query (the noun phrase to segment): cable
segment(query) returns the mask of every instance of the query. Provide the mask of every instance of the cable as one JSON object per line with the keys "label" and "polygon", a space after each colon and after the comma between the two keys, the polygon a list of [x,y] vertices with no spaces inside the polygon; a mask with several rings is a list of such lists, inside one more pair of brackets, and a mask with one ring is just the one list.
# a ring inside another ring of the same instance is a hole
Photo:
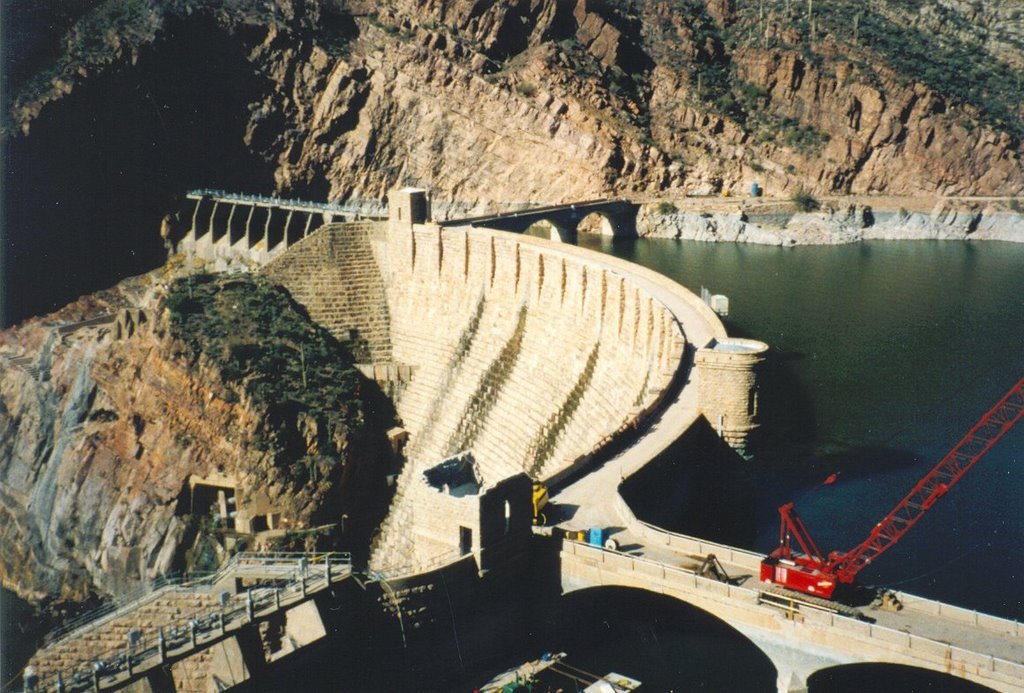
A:
{"label": "cable", "polygon": [[980,542],[959,555],[940,565],[923,573],[913,577],[893,582],[884,583],[883,587],[891,587],[901,585],[921,579],[940,571],[952,564],[959,561],[982,546],[983,542]]}

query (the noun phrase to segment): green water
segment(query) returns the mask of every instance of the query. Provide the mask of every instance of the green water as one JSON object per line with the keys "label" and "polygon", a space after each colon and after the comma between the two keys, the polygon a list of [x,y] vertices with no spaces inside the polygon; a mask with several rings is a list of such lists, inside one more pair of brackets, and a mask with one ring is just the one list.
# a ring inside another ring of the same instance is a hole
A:
{"label": "green water", "polygon": [[[730,314],[724,321],[731,335],[755,337],[772,345],[772,356],[764,383],[764,444],[756,462],[757,523],[751,548],[767,551],[778,541],[777,505],[792,499],[822,549],[850,550],[1024,373],[1024,244],[943,242],[869,242],[848,246],[787,248],[652,240],[615,241],[585,236],[580,244],[653,268],[697,292],[701,285],[730,298]],[[1024,424],[1008,434],[897,546],[860,575],[866,583],[891,585],[904,590],[1019,619],[1024,617],[1024,467]],[[819,483],[833,471],[841,472],[836,484],[821,487]]]}

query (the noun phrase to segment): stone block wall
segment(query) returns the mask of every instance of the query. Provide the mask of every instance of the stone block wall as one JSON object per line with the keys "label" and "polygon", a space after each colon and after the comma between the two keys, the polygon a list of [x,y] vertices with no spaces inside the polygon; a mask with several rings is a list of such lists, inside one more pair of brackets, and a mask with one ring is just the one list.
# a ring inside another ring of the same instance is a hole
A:
{"label": "stone block wall", "polygon": [[171,589],[151,594],[150,598],[123,615],[113,614],[108,618],[91,626],[78,637],[62,639],[37,651],[30,662],[40,679],[62,672],[66,675],[71,669],[85,662],[109,658],[114,655],[125,651],[130,630],[139,629],[144,637],[140,648],[154,645],[159,629],[180,626],[191,618],[208,613],[218,602],[220,592],[212,589],[205,591],[182,589]]}
{"label": "stone block wall", "polygon": [[700,410],[723,439],[742,454],[746,453],[751,436],[759,426],[759,395],[757,384],[759,370],[766,357],[767,345],[756,340],[731,339],[715,342],[697,351],[695,362],[699,372],[698,399]]}
{"label": "stone block wall", "polygon": [[[392,511],[376,544],[374,563],[382,567],[420,559],[433,548],[417,549],[406,529],[431,521],[417,479],[406,478],[463,449],[473,450],[486,486],[523,472],[542,480],[571,469],[654,406],[671,381],[683,357],[685,341],[672,313],[630,277],[574,248],[565,249],[497,231],[383,223],[325,226],[265,266],[266,276],[285,285],[312,317],[343,339],[367,339],[368,359],[379,366],[372,372],[407,374],[396,394],[396,407],[409,436],[406,470],[400,480]],[[424,501],[415,511],[398,508]],[[437,508],[449,534],[452,525]]]}
{"label": "stone block wall", "polygon": [[361,362],[386,363],[391,360],[390,327],[389,313],[381,273],[369,244],[369,235],[376,225],[355,223],[346,225],[329,225],[312,234],[266,265],[260,272],[269,279],[285,286],[296,300],[308,310],[312,319],[324,326],[340,341],[357,343],[356,356]]}
{"label": "stone block wall", "polygon": [[[509,234],[418,226],[407,236],[392,234],[393,259],[400,256],[406,263],[392,267],[387,282],[395,360],[417,364],[417,374],[397,404],[414,443],[410,456],[434,461],[458,451],[450,446],[472,447],[486,478],[499,479],[524,469],[539,477],[548,477],[569,465],[652,403],[669,383],[681,356],[683,340],[669,311],[624,277],[576,258],[526,243]],[[471,423],[477,427],[453,442],[450,435]],[[566,409],[574,414],[559,419]]]}

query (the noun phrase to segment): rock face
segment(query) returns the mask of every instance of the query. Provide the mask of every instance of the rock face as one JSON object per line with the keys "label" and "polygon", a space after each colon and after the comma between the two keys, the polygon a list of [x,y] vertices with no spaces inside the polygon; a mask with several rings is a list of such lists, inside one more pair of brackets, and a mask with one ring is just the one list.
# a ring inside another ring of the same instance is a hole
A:
{"label": "rock face", "polygon": [[787,4],[767,2],[768,17],[730,2],[647,3],[539,0],[509,3],[457,0],[328,3],[284,0],[258,10],[237,2],[215,9],[200,0],[139,0],[126,12],[102,2],[70,28],[59,65],[26,84],[8,114],[14,128],[27,135],[42,112],[74,91],[88,89],[96,74],[158,59],[173,41],[177,22],[206,22],[244,50],[252,69],[267,80],[243,114],[245,143],[274,166],[277,189],[334,198],[379,197],[393,184],[413,180],[444,198],[469,203],[567,200],[601,193],[717,189],[757,178],[772,191],[803,187],[817,191],[967,194],[1014,194],[1022,189],[1020,98],[1001,92],[992,118],[967,95],[941,93],[935,83],[943,74],[890,54],[889,43],[899,29],[913,56],[931,48],[926,29],[979,62],[962,70],[989,70],[997,80],[1004,65],[1023,64],[1022,52],[1011,39],[1019,18],[991,3],[924,3],[924,11],[860,9],[852,37],[845,22],[855,17],[845,4],[809,20]]}
{"label": "rock face", "polygon": [[[75,602],[93,591],[120,594],[155,576],[186,567],[185,553],[197,539],[196,521],[214,509],[189,482],[201,479],[231,490],[239,513],[273,512],[284,526],[299,531],[324,514],[319,486],[301,485],[275,459],[274,450],[258,441],[267,435],[266,411],[244,395],[235,396],[206,357],[190,358],[182,343],[172,338],[161,302],[162,290],[152,275],[124,282],[113,290],[79,300],[57,313],[0,333],[0,487],[2,527],[0,539],[0,573],[4,586],[31,600],[58,596]],[[359,472],[347,485],[370,506],[375,479],[382,487],[384,470],[365,449],[349,458],[368,461],[377,469]],[[316,427],[298,414],[295,428],[316,438]],[[379,497],[382,512],[388,500]]]}
{"label": "rock face", "polygon": [[[183,189],[203,186],[315,199],[369,198],[379,202],[390,187],[412,184],[431,188],[440,214],[616,195],[639,197],[744,191],[755,181],[771,196],[810,192],[1012,196],[1024,190],[1024,115],[1019,83],[1021,18],[1001,3],[925,0],[908,9],[901,4],[837,2],[807,18],[805,2],[535,0],[497,3],[480,0],[385,1],[283,0],[260,4],[193,0],[79,2],[49,23],[67,30],[36,53],[35,71],[20,62],[5,122],[11,165],[6,176],[5,218],[15,245],[10,258],[12,322],[59,306],[76,295],[149,269],[160,260],[159,240],[130,229],[152,229]],[[19,288],[42,268],[41,253],[66,245],[70,236],[79,239],[63,260],[68,267],[97,244],[112,258],[97,275],[74,292],[53,290],[35,302]]]}
{"label": "rock face", "polygon": [[1019,214],[994,208],[953,206],[940,201],[930,212],[900,210],[875,212],[870,206],[853,204],[841,208],[826,206],[823,210],[795,213],[785,205],[777,206],[781,211],[774,213],[747,211],[715,211],[703,212],[660,210],[649,205],[642,206],[636,225],[641,236],[708,242],[733,242],[783,246],[844,244],[865,240],[994,240],[1024,243],[1024,218]]}
{"label": "rock face", "polygon": [[[379,198],[396,183],[428,186],[440,198],[435,208],[463,209],[583,199],[605,194],[666,195],[745,188],[755,179],[772,195],[790,191],[1007,195],[1024,192],[1020,80],[1022,19],[1011,3],[926,0],[913,4],[836,2],[808,18],[801,2],[754,3],[578,0],[451,0],[212,2],[204,0],[111,0],[68,4],[57,23],[68,31],[20,65],[4,132],[13,165],[5,167],[4,219],[15,254],[6,260],[19,287],[43,272],[41,255],[68,246],[68,257],[48,275],[70,275],[93,245],[109,238],[105,267],[133,257],[144,233],[153,265],[161,252],[155,226],[171,201],[167,187],[246,186],[313,199]],[[200,476],[233,470],[239,476],[269,473],[243,433],[259,413],[218,396],[213,372],[190,373],[169,356],[158,312],[127,340],[114,339],[118,324],[69,326],[123,308],[154,309],[144,289],[124,289],[77,303],[50,319],[70,323],[65,329],[36,319],[2,336],[6,357],[0,385],[0,474],[4,480],[2,568],[5,581],[23,594],[82,594],[92,579],[109,592],[170,566],[184,532],[174,512],[184,483],[182,460]],[[811,241],[830,233],[842,240],[905,232],[918,237],[1001,238],[1021,231],[995,214],[943,210],[865,221],[842,211],[786,224],[777,232],[742,216],[647,218],[653,234],[780,243]],[[48,303],[113,281],[97,273]],[[268,478],[269,494],[285,493]]]}

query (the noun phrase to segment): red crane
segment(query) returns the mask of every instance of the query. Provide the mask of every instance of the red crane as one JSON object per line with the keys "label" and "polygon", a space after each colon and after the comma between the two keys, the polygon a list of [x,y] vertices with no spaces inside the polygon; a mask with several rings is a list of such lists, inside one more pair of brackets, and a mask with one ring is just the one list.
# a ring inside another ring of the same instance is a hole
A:
{"label": "red crane", "polygon": [[[852,584],[857,573],[894,544],[1024,415],[1024,377],[1017,383],[991,410],[987,412],[946,456],[874,527],[865,541],[847,553],[833,551],[825,559],[790,502],[779,508],[781,521],[779,546],[761,564],[760,581],[830,599],[837,583]],[[794,539],[799,547],[799,552],[791,545]]]}

